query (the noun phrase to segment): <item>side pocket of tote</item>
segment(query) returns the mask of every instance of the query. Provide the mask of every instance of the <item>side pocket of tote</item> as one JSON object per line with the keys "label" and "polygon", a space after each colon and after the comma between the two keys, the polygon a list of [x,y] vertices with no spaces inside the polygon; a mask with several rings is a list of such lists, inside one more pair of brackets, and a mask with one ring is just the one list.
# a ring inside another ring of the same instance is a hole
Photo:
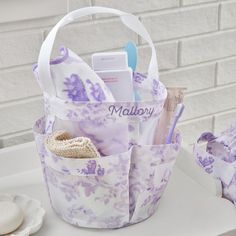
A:
{"label": "side pocket of tote", "polygon": [[54,209],[65,221],[84,227],[101,228],[118,228],[128,223],[129,221],[129,177],[130,161],[131,151],[126,152],[104,157],[91,159],[70,159],[56,156],[51,153],[45,158],[46,162],[46,173],[51,202]]}
{"label": "side pocket of tote", "polygon": [[149,217],[156,211],[159,201],[160,200],[169,180],[172,170],[174,164],[179,150],[179,147],[174,144],[170,144],[166,145],[152,145],[134,146],[133,151],[131,157],[130,184],[130,223],[136,223],[145,219]]}

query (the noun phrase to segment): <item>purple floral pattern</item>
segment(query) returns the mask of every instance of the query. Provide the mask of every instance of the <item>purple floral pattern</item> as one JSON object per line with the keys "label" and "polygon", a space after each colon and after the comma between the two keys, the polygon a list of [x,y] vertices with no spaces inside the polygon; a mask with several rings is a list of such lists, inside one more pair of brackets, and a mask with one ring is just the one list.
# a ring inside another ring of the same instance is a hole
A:
{"label": "purple floral pattern", "polygon": [[98,168],[96,171],[97,164],[95,160],[89,160],[87,164],[87,167],[82,169],[82,171],[80,171],[86,175],[93,174],[97,174],[99,176],[103,176],[105,171],[104,168],[103,168],[99,165],[98,164]]}
{"label": "purple floral pattern", "polygon": [[214,158],[211,156],[209,156],[203,157],[198,154],[197,155],[197,159],[196,159],[199,165],[203,168],[204,168],[207,173],[212,173],[213,171]]}
{"label": "purple floral pattern", "polygon": [[[55,95],[59,98],[67,101],[78,102],[85,102],[89,101],[92,102],[103,101],[107,101],[114,102],[114,98],[110,90],[106,85],[91,68],[88,64],[83,61],[79,56],[68,48],[62,47],[60,51],[61,56],[55,59],[50,62],[51,78],[54,81],[51,85],[55,86],[55,94],[49,94],[49,96]],[[46,85],[42,82],[43,78],[39,78],[38,71],[38,66],[36,65],[33,69],[34,73],[43,92],[48,91],[49,88],[43,86]],[[92,82],[92,84],[89,84],[85,81],[88,80]]]}
{"label": "purple floral pattern", "polygon": [[198,144],[195,145],[194,150],[195,158],[197,162],[207,173],[220,180],[222,184],[222,188],[223,196],[231,201],[236,205],[236,152],[235,154],[236,146],[236,122],[230,126],[230,128],[225,131],[218,138],[211,133],[207,132],[203,133],[199,139],[198,138],[198,143],[206,142],[206,146],[205,151],[201,149]]}
{"label": "purple floral pattern", "polygon": [[90,81],[92,80],[88,79],[86,80],[87,84],[91,85],[90,86],[91,94],[95,100],[101,102],[105,100],[106,100],[106,96],[105,96],[104,92],[101,87],[100,84],[96,83],[95,84]]}
{"label": "purple floral pattern", "polygon": [[72,100],[73,101],[89,101],[89,100],[86,93],[85,87],[82,81],[78,75],[76,74],[71,74],[71,76],[67,78],[65,78],[64,84],[66,87],[67,88],[63,91],[67,92],[68,99]]}
{"label": "purple floral pattern", "polygon": [[133,77],[135,82],[139,84],[143,84],[141,83],[147,79],[147,76],[146,75],[141,73],[135,72],[134,74],[133,72]]}
{"label": "purple floral pattern", "polygon": [[159,89],[159,81],[158,81],[154,79],[153,82],[153,93],[154,95],[158,95]]}
{"label": "purple floral pattern", "polygon": [[[146,137],[145,144],[152,144],[152,140],[146,140],[154,136],[155,126],[161,114],[167,94],[165,86],[159,81],[140,73],[134,73],[134,86],[142,101],[138,102],[115,102],[110,91],[91,68],[69,49],[63,49],[61,58],[51,65],[52,78],[56,88],[57,96],[45,96],[45,121],[41,119],[35,124],[34,133],[41,160],[44,176],[50,199],[51,205],[57,214],[66,221],[77,226],[96,228],[119,228],[142,221],[151,216],[156,210],[167,184],[180,147],[181,139],[177,133],[174,143],[167,145],[138,145],[143,137]],[[57,129],[65,129],[73,135],[89,137],[103,156],[96,159],[69,159],[54,155],[45,148],[44,142],[47,135]],[[141,132],[138,131],[141,124],[142,126]]]}
{"label": "purple floral pattern", "polygon": [[[178,149],[175,149],[174,145],[169,146],[165,145],[161,145],[145,146],[135,145],[131,157],[131,167],[129,178],[130,185],[129,190],[130,194],[129,199],[130,205],[129,209],[131,220],[131,222],[136,223],[147,217],[151,216],[156,210],[162,195],[166,187],[174,165],[178,151],[180,146],[178,144]],[[144,163],[143,158],[146,158]]]}
{"label": "purple floral pattern", "polygon": [[45,178],[52,207],[61,218],[68,222],[77,226],[97,228],[118,228],[139,222],[151,216],[156,210],[169,179],[178,152],[180,147],[180,140],[179,135],[176,135],[176,142],[170,145],[162,145],[142,146],[136,145],[132,146],[130,150],[119,154],[115,154],[97,159],[69,159],[56,156],[44,148],[45,133],[44,135],[45,123],[41,118],[36,124],[34,130],[37,145],[40,155]]}

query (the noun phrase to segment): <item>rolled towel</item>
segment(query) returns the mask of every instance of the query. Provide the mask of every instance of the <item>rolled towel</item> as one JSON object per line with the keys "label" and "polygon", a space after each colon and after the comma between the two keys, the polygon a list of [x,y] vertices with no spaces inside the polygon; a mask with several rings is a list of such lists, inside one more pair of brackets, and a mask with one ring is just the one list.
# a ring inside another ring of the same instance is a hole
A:
{"label": "rolled towel", "polygon": [[68,158],[93,158],[100,157],[100,155],[95,146],[89,138],[85,137],[79,137],[73,138],[67,131],[61,130],[60,131],[56,131],[49,136],[46,140],[46,145],[49,150],[56,155]]}

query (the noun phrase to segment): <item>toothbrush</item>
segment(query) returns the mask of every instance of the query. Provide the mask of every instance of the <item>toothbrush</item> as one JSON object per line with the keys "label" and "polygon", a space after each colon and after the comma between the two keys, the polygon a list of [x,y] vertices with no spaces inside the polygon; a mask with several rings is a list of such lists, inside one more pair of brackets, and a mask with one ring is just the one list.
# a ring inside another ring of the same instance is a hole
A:
{"label": "toothbrush", "polygon": [[136,69],[137,65],[138,52],[136,44],[133,42],[130,41],[126,44],[125,49],[126,53],[127,51],[128,59],[128,65],[131,69],[132,67],[133,73]]}
{"label": "toothbrush", "polygon": [[173,122],[169,130],[168,135],[166,140],[166,144],[170,144],[172,140],[175,128],[179,119],[181,116],[183,112],[185,107],[183,107],[185,106],[181,103],[177,105],[175,113]]}
{"label": "toothbrush", "polygon": [[[137,66],[138,56],[138,51],[137,47],[135,43],[131,41],[130,41],[126,44],[125,49],[126,53],[127,51],[128,59],[128,65],[131,69],[132,67],[133,72],[135,72]],[[135,100],[136,101],[140,101],[141,99],[141,98],[137,90],[134,90]]]}

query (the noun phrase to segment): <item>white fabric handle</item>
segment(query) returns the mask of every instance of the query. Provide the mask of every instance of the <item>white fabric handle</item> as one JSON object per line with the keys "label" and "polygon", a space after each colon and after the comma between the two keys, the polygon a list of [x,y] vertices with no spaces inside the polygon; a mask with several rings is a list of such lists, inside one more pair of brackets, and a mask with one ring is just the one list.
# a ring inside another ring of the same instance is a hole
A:
{"label": "white fabric handle", "polygon": [[50,32],[41,47],[38,60],[38,69],[39,77],[41,80],[44,91],[50,96],[56,96],[55,87],[53,81],[51,77],[50,68],[50,59],[53,46],[56,35],[59,29],[64,26],[72,22],[81,17],[86,16],[93,14],[100,13],[111,13],[120,16],[122,22],[129,28],[146,40],[151,48],[152,52],[151,58],[148,70],[148,77],[149,81],[154,79],[158,80],[158,69],[156,53],[155,47],[152,41],[150,36],[147,31],[143,25],[136,16],[122,11],[110,8],[100,7],[86,7],[71,12],[62,18],[54,27]]}

